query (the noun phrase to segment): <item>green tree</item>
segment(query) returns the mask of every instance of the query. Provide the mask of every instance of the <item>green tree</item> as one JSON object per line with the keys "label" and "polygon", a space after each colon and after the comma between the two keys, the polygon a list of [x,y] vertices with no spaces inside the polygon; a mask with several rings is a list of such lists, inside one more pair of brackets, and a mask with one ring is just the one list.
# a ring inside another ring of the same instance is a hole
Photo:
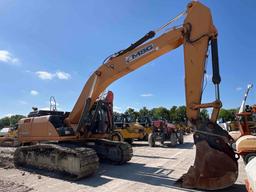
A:
{"label": "green tree", "polygon": [[10,117],[10,125],[13,126],[18,123],[19,120],[25,117],[26,116],[20,115],[14,115]]}
{"label": "green tree", "polygon": [[1,128],[8,126],[10,126],[10,118],[9,117],[5,117],[1,119],[0,118],[0,122]]}
{"label": "green tree", "polygon": [[172,106],[169,111],[169,118],[171,122],[175,121],[177,117],[176,110],[177,110],[177,106]]}
{"label": "green tree", "polygon": [[176,111],[176,117],[175,121],[178,122],[185,122],[187,118],[186,115],[186,107],[185,106],[181,106],[177,108]]}
{"label": "green tree", "polygon": [[1,119],[0,120],[0,128],[1,130],[4,126],[4,125]]}
{"label": "green tree", "polygon": [[206,109],[202,109],[200,112],[200,118],[204,120],[206,119],[210,119],[209,118],[208,110]]}
{"label": "green tree", "polygon": [[124,114],[130,117],[131,117],[132,120],[136,120],[138,118],[139,114],[140,113],[136,112],[133,108],[128,108],[125,112]]}
{"label": "green tree", "polygon": [[140,117],[145,116],[151,116],[150,110],[149,110],[145,107],[143,107],[143,108],[139,110],[139,116],[142,116]]}
{"label": "green tree", "polygon": [[221,109],[219,114],[219,118],[223,120],[224,122],[228,121],[232,121],[235,120],[235,114],[237,110],[235,109]]}
{"label": "green tree", "polygon": [[4,117],[1,119],[0,120],[0,128],[11,126],[13,126],[18,123],[18,122],[20,119],[26,117],[22,115],[14,115],[10,117]]}
{"label": "green tree", "polygon": [[153,117],[153,118],[158,119],[164,119],[169,121],[170,120],[169,115],[169,110],[167,108],[163,107],[157,107],[159,108],[154,108],[151,110]]}

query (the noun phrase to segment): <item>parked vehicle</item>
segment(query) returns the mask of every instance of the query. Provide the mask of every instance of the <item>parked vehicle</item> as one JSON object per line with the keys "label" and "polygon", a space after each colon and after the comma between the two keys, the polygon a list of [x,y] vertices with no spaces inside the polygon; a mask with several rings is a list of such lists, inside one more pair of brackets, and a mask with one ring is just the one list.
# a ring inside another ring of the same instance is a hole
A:
{"label": "parked vehicle", "polygon": [[127,142],[131,145],[134,139],[138,139],[142,140],[145,136],[146,134],[143,126],[141,125],[137,122],[135,122],[127,115],[121,114],[123,115],[118,115],[114,116],[114,132],[116,132],[120,134],[125,142]]}
{"label": "parked vehicle", "polygon": [[171,146],[175,146],[177,143],[182,144],[184,141],[183,133],[182,130],[178,130],[175,125],[167,122],[168,121],[162,120],[156,120],[158,121],[153,121],[153,128],[152,133],[149,134],[148,141],[150,147],[154,147],[155,146],[155,142],[158,141],[163,145],[165,141],[169,141],[171,142]]}

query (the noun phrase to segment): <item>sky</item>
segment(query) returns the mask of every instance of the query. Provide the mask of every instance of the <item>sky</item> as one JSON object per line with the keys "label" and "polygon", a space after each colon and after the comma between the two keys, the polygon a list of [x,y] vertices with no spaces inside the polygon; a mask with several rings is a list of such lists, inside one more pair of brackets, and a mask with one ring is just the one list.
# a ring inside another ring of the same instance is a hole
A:
{"label": "sky", "polygon": [[[28,114],[33,106],[43,109],[49,108],[49,96],[55,96],[58,110],[71,111],[84,85],[89,77],[102,63],[105,58],[111,54],[125,48],[148,32],[157,28],[169,21],[186,8],[188,0],[139,0],[126,0],[122,1],[116,0],[78,0],[74,1],[70,0],[29,0],[25,1],[11,0],[0,0],[0,117],[13,114]],[[256,17],[256,0],[236,0],[232,1],[202,0],[202,2],[211,9],[214,23],[218,30],[218,38],[220,69],[222,80],[220,87],[222,101],[224,108],[231,108],[240,106],[248,83],[254,83],[256,65],[255,61],[256,51],[255,41],[256,27],[253,21]],[[107,90],[111,90],[115,93],[114,104],[114,110],[121,112],[130,107],[138,109],[144,106],[148,108],[163,106],[169,108],[174,105],[185,105],[183,48],[181,46],[120,79],[109,86]],[[207,69],[208,82],[203,95],[203,102],[210,102],[214,100],[214,88],[211,82],[211,60],[209,59]],[[248,104],[256,104],[256,88],[253,88],[248,98]],[[172,25],[178,25],[183,22],[183,18]]]}

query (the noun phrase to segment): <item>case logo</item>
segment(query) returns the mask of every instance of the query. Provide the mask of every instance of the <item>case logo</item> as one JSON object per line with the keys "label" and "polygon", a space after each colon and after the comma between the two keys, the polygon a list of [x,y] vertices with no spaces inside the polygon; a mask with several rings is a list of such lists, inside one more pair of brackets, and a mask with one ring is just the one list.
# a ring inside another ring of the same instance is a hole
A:
{"label": "case logo", "polygon": [[144,55],[145,55],[153,51],[154,49],[154,44],[151,44],[141,49],[127,57],[126,58],[126,62],[131,62],[143,56]]}

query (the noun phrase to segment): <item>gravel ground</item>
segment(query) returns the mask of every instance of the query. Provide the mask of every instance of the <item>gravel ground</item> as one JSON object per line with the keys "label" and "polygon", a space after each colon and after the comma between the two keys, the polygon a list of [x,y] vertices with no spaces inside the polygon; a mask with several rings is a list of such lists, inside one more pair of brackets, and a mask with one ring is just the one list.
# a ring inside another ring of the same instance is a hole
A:
{"label": "gravel ground", "polygon": [[7,169],[8,168],[14,168],[13,161],[13,156],[15,149],[16,148],[6,147],[0,147],[0,167]]}
{"label": "gravel ground", "polygon": [[[187,170],[189,166],[193,164],[195,152],[195,148],[192,141],[192,136],[190,135],[185,137],[185,143],[174,148],[160,146],[153,148],[148,147],[147,142],[135,142],[133,147],[134,155],[131,161],[124,165],[119,166],[107,164],[101,164],[99,169],[94,176],[77,181],[69,181],[57,178],[59,177],[51,172],[30,170],[30,173],[26,170],[20,170],[8,167],[12,164],[7,164],[6,168],[0,168],[0,191],[6,191],[23,192],[30,191],[45,192],[49,191],[64,192],[76,191],[81,192],[111,192],[109,191],[122,192],[138,191],[147,192],[149,191],[154,192],[187,191],[199,191],[197,190],[185,189],[180,187],[176,182]],[[245,191],[244,182],[245,177],[246,177],[242,161],[239,161],[239,177],[235,185],[227,189],[220,191],[241,192]],[[2,155],[7,153],[10,160],[14,149],[12,148],[0,148],[0,162]]]}
{"label": "gravel ground", "polygon": [[3,192],[28,192],[33,190],[33,189],[21,184],[18,184],[10,181],[6,181],[0,180],[0,191]]}

